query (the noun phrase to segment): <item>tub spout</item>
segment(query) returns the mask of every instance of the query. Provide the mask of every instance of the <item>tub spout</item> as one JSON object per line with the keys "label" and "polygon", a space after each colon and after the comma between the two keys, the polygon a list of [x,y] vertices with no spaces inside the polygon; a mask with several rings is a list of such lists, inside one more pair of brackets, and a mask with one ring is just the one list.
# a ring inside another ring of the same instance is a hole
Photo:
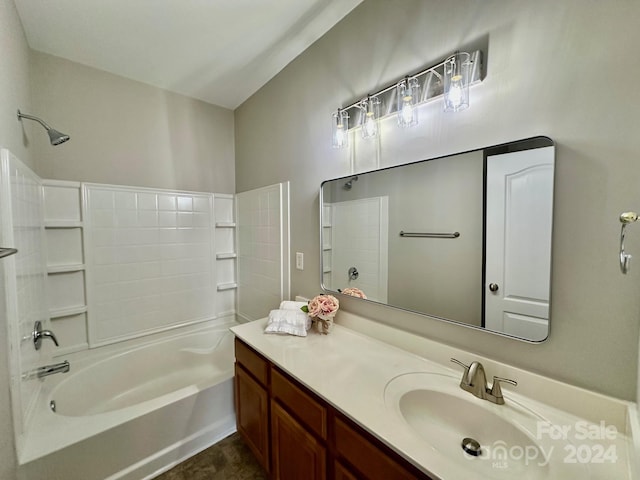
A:
{"label": "tub spout", "polygon": [[38,378],[41,378],[58,373],[65,373],[69,372],[70,368],[69,362],[65,360],[63,362],[55,364],[43,366],[36,369],[36,374]]}

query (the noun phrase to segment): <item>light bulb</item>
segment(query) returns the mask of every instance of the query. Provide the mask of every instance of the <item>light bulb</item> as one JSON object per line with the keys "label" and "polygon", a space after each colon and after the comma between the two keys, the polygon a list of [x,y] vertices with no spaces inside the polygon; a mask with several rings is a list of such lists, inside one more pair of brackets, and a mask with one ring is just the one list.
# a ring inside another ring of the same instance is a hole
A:
{"label": "light bulb", "polygon": [[453,55],[446,60],[444,72],[444,111],[456,112],[464,109],[469,106],[469,95],[468,91],[469,85],[469,72],[471,63],[469,54],[465,52],[461,52]]}
{"label": "light bulb", "polygon": [[370,138],[378,135],[378,125],[380,101],[377,97],[369,96],[360,103],[360,107],[363,113],[361,118],[362,134],[362,138]]}
{"label": "light bulb", "polygon": [[463,97],[462,75],[457,75],[452,77],[448,95],[448,100],[452,108],[457,109],[461,106]]}
{"label": "light bulb", "polygon": [[367,117],[365,123],[366,136],[371,137],[376,135],[377,131],[377,123],[373,113],[367,113]]}
{"label": "light bulb", "polygon": [[413,126],[418,124],[416,105],[419,98],[419,86],[416,78],[407,77],[397,85],[397,97],[398,101],[397,105],[398,125],[401,127]]}
{"label": "light bulb", "polygon": [[348,114],[344,109],[339,109],[332,114],[332,146],[335,148],[342,148],[347,146],[348,142]]}
{"label": "light bulb", "polygon": [[344,145],[345,138],[344,125],[340,124],[336,126],[336,147],[340,147]]}

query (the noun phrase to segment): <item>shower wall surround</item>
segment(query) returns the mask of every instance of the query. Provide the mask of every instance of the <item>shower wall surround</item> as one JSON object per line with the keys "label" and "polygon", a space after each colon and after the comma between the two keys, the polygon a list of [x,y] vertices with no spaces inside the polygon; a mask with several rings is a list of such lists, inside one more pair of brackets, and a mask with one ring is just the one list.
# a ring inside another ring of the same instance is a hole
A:
{"label": "shower wall surround", "polygon": [[44,259],[42,227],[43,221],[41,180],[28,168],[7,150],[3,148],[0,152],[1,164],[0,213],[1,223],[1,245],[18,248],[19,254],[3,258],[4,276],[4,301],[6,305],[9,335],[4,347],[9,351],[13,421],[19,449],[30,416],[39,393],[40,383],[33,380],[22,380],[22,375],[45,363],[50,356],[51,342],[44,342],[41,349],[36,351],[33,344],[31,332],[36,321],[41,321],[46,329],[48,324],[46,308]]}
{"label": "shower wall surround", "polygon": [[290,298],[289,249],[289,181],[237,194],[238,240],[238,316],[245,321],[250,321],[265,317],[265,313],[279,305],[281,301]]}
{"label": "shower wall surround", "polygon": [[181,326],[235,314],[236,292],[235,229],[227,226],[235,226],[235,195],[185,192],[51,180],[44,180],[47,263],[49,278],[49,312],[55,331],[59,333],[61,348],[56,350],[56,356]]}
{"label": "shower wall surround", "polygon": [[216,289],[213,206],[213,194],[205,194],[89,184],[83,185],[85,240],[87,259],[87,291],[90,308],[89,319],[89,344],[94,347],[174,327],[216,318],[215,294]]}

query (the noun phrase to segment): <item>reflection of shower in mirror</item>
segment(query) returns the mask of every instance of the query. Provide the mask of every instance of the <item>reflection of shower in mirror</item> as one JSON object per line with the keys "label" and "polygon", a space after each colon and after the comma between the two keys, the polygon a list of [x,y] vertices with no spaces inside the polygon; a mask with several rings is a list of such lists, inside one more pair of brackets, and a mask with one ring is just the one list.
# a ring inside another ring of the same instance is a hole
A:
{"label": "reflection of shower in mirror", "polygon": [[353,182],[358,180],[358,176],[353,176],[344,184],[343,188],[346,190],[351,190],[352,186],[353,186]]}

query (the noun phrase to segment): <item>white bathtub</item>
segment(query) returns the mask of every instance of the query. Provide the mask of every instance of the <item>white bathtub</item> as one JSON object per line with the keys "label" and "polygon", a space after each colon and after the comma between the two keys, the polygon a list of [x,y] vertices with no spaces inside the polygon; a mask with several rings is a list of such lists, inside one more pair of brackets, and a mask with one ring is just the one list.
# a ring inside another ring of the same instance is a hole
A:
{"label": "white bathtub", "polygon": [[[24,446],[19,453],[19,478],[26,480],[100,480],[107,479],[138,480],[152,477],[235,431],[235,418],[233,406],[233,336],[227,329],[234,324],[227,324],[127,347],[116,347],[64,357],[71,362],[70,373],[52,375],[45,379],[37,410],[31,422]],[[50,409],[50,401],[55,402],[56,413]]]}

